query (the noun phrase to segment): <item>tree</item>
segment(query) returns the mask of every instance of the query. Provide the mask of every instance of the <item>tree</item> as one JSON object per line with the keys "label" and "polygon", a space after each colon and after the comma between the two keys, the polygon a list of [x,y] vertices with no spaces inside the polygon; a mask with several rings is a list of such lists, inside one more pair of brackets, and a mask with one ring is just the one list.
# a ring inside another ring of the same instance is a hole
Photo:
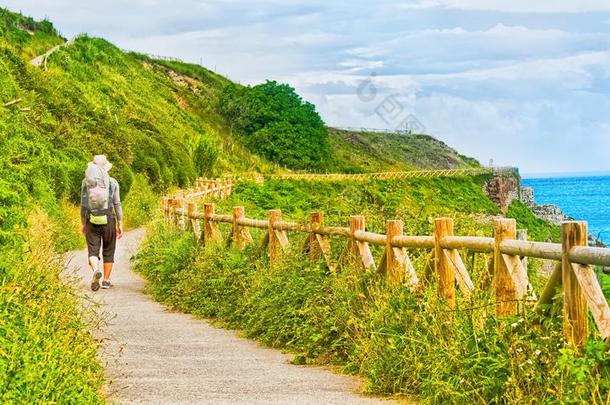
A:
{"label": "tree", "polygon": [[320,169],[324,167],[330,154],[330,149],[327,129],[313,104],[303,101],[293,88],[286,84],[279,84],[273,80],[253,87],[244,87],[230,86],[225,89],[221,98],[220,112],[247,146],[271,161],[293,168],[310,169]]}

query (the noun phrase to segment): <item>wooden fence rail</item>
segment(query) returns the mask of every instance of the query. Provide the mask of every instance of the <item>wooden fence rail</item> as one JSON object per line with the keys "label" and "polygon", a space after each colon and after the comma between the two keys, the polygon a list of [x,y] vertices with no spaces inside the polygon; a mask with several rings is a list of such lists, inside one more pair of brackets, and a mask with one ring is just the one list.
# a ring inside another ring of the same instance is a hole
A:
{"label": "wooden fence rail", "polygon": [[389,180],[413,178],[459,177],[466,176],[474,176],[488,174],[514,173],[516,168],[494,168],[480,167],[478,168],[446,169],[414,170],[410,171],[379,172],[371,173],[343,174],[345,173],[290,173],[265,176],[270,179],[283,180],[298,180],[321,181],[343,181],[350,180],[354,181],[385,180]]}
{"label": "wooden fence rail", "polygon": [[[365,217],[357,215],[350,217],[349,227],[325,226],[323,212],[311,213],[307,224],[283,221],[280,210],[271,210],[267,219],[255,219],[247,218],[243,207],[234,207],[231,215],[216,214],[214,203],[205,202],[203,213],[197,210],[196,199],[208,196],[225,199],[230,194],[232,183],[220,180],[200,181],[196,188],[183,196],[162,199],[166,221],[195,232],[203,244],[221,240],[218,222],[232,225],[228,241],[241,249],[254,242],[248,228],[266,230],[262,245],[267,249],[271,264],[275,263],[290,246],[287,232],[308,233],[305,245],[301,250],[314,261],[323,260],[332,272],[349,262],[355,263],[363,270],[376,271],[384,275],[393,283],[404,284],[414,291],[420,289],[423,283],[414,268],[407,249],[429,249],[426,272],[434,271],[439,293],[453,309],[456,305],[457,292],[468,298],[475,288],[459,250],[464,250],[492,255],[493,271],[493,284],[496,300],[496,315],[516,315],[523,303],[536,302],[535,311],[545,313],[546,306],[551,303],[559,286],[563,286],[564,314],[564,334],[570,346],[581,347],[588,336],[588,310],[592,316],[603,339],[610,339],[610,309],[592,266],[610,266],[610,249],[587,247],[587,222],[567,222],[563,224],[563,242],[559,244],[518,240],[516,220],[501,218],[494,219],[494,237],[454,236],[454,221],[450,218],[439,218],[434,221],[434,236],[419,236],[403,235],[403,221],[387,220],[385,234],[366,232]],[[539,299],[529,281],[522,257],[552,260],[558,263]],[[333,260],[328,236],[347,237],[347,244],[338,260]],[[378,265],[371,252],[370,245],[384,246],[384,252]]]}

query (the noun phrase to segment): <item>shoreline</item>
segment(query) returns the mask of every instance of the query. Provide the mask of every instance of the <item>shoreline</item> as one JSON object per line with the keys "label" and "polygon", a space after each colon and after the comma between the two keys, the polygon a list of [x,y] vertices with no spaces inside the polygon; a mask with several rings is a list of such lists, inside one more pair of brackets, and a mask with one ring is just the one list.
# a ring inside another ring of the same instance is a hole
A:
{"label": "shoreline", "polygon": [[[547,203],[541,204],[536,201],[536,197],[537,191],[535,185],[523,185],[529,180],[537,180],[570,179],[573,181],[592,178],[590,177],[555,177],[551,178],[522,179],[521,190],[521,201],[532,210],[537,217],[547,221],[555,225],[560,225],[564,222],[569,221],[585,220],[591,225],[591,219],[581,218],[583,219],[577,219],[567,214],[559,204],[553,203]],[[601,247],[607,247],[606,243],[601,239],[589,228],[589,242],[590,246]],[[608,177],[610,180],[610,176],[596,176],[599,177]]]}

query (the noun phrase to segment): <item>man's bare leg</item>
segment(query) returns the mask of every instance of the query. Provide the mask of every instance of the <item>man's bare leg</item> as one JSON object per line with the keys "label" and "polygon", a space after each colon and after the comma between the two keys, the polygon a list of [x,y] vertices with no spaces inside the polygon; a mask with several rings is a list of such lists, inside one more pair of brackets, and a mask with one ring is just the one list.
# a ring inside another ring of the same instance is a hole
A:
{"label": "man's bare leg", "polygon": [[113,263],[104,263],[103,268],[104,266],[103,279],[103,280],[108,281],[110,280],[110,278],[112,271],[113,267]]}

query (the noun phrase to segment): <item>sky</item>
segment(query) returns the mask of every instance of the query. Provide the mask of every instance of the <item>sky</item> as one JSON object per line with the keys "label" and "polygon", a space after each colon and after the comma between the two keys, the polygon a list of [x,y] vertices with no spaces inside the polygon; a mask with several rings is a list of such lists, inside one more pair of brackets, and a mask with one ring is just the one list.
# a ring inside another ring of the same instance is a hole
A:
{"label": "sky", "polygon": [[385,0],[373,1],[185,0],[160,1],[156,0],[0,0],[0,6],[38,18],[49,18],[66,38],[81,33],[103,37],[125,49],[179,58],[201,64],[242,84],[257,84],[269,79],[289,83],[307,100],[314,103],[328,126],[359,128],[404,129],[431,134],[484,164],[519,167],[522,173],[610,171],[610,0]]}

